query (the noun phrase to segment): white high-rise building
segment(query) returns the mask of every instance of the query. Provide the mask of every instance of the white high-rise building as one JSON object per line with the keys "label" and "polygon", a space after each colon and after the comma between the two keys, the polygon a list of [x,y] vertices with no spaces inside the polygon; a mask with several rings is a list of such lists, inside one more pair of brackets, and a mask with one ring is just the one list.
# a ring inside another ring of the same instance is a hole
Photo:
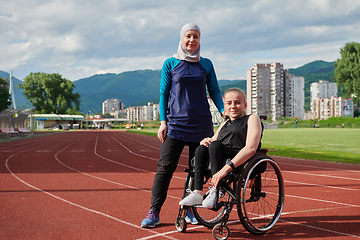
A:
{"label": "white high-rise building", "polygon": [[134,122],[134,121],[138,122],[139,121],[144,121],[142,120],[143,112],[143,108],[140,106],[132,106],[126,109],[127,117],[130,120],[128,121]]}
{"label": "white high-rise building", "polygon": [[289,117],[304,119],[304,112],[305,114],[304,107],[305,103],[304,94],[304,77],[300,76],[296,76],[292,74],[290,74],[291,91],[290,102],[291,102],[290,107],[291,109]]}
{"label": "white high-rise building", "polygon": [[122,103],[120,99],[107,99],[107,100],[103,102],[102,107],[102,114],[109,113],[115,113],[116,111],[123,110],[125,109],[125,105]]}
{"label": "white high-rise building", "polygon": [[313,118],[318,119],[324,120],[327,119],[331,117],[343,117],[341,116],[353,117],[353,104],[352,99],[344,99],[341,97],[336,97],[332,96],[329,98],[317,98],[317,100],[313,102],[314,111]]}
{"label": "white high-rise building", "polygon": [[126,113],[127,117],[129,120],[130,121],[140,122],[157,120],[159,116],[159,104],[156,104],[148,102],[148,104],[143,106],[132,106],[126,109]]}
{"label": "white high-rise building", "polygon": [[157,120],[159,112],[159,104],[156,104],[148,102],[148,104],[143,106],[142,105],[143,110],[142,114],[143,114],[141,121],[144,121]]}
{"label": "white high-rise building", "polygon": [[337,97],[337,86],[335,82],[332,82],[321,80],[319,82],[315,82],[310,84],[310,98],[311,102],[310,105],[311,111],[315,116],[316,114],[316,110],[315,105],[318,98],[322,98],[320,99],[326,98]]}
{"label": "white high-rise building", "polygon": [[267,115],[273,120],[278,119],[285,116],[289,116],[291,111],[290,102],[290,91],[291,87],[290,82],[289,72],[283,69],[283,65],[280,63],[272,63],[270,64],[257,64],[249,70],[247,72],[247,114]]}

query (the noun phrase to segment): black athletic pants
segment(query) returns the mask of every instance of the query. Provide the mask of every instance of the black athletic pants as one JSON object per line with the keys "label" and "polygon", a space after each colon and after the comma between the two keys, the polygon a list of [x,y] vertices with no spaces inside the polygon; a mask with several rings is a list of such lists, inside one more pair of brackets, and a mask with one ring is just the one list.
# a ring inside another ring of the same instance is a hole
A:
{"label": "black athletic pants", "polygon": [[193,158],[195,150],[199,145],[199,143],[187,142],[182,141],[171,138],[167,136],[162,144],[160,148],[160,158],[158,161],[158,167],[156,175],[155,174],[152,190],[151,205],[151,209],[157,212],[160,212],[162,206],[165,201],[170,181],[175,171],[179,161],[180,156],[185,146],[189,146],[189,160],[188,165],[190,169],[191,167],[190,160]]}
{"label": "black athletic pants", "polygon": [[194,172],[195,190],[202,190],[203,186],[204,172],[207,167],[209,158],[211,163],[211,174],[213,175],[219,171],[225,164],[225,160],[228,158],[232,158],[239,152],[225,146],[221,142],[217,141],[212,141],[208,147],[201,145],[196,149],[195,154],[195,163]]}

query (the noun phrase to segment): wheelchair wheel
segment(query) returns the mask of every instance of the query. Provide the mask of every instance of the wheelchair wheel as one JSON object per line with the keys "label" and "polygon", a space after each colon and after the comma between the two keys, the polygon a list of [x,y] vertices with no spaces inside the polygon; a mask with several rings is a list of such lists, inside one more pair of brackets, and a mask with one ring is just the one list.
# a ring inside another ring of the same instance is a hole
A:
{"label": "wheelchair wheel", "polygon": [[175,221],[175,225],[177,230],[180,232],[185,232],[187,228],[187,224],[184,218],[182,217],[177,217]]}
{"label": "wheelchair wheel", "polygon": [[278,166],[272,159],[265,155],[261,155],[251,159],[242,171],[240,180],[237,187],[237,204],[238,214],[242,224],[247,231],[254,234],[260,234],[264,233],[273,227],[278,220],[282,211],[284,202],[284,189],[283,180],[280,168]]}
{"label": "wheelchair wheel", "polygon": [[212,231],[212,234],[215,239],[220,240],[225,240],[229,237],[230,233],[229,227],[225,225],[223,226],[222,227],[220,223],[216,225],[215,225]]}
{"label": "wheelchair wheel", "polygon": [[[209,228],[213,228],[216,224],[220,223],[224,217],[225,210],[225,206],[215,209],[209,209],[204,207],[200,205],[196,206],[192,206],[191,209],[194,216],[196,218],[198,222],[204,226]],[[220,198],[219,197],[219,201],[230,201],[231,196],[226,192],[224,190],[224,196]],[[191,177],[189,183],[189,188],[193,190],[194,188],[194,179],[195,178]],[[231,210],[231,206],[230,206],[230,212]]]}

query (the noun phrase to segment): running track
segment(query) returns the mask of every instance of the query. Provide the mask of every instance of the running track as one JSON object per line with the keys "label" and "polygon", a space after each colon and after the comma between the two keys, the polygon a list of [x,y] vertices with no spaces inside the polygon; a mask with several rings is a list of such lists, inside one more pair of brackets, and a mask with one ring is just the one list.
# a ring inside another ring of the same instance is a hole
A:
{"label": "running track", "polygon": [[[140,228],[140,224],[150,207],[151,188],[154,175],[156,171],[160,144],[157,138],[118,131],[79,131],[38,137],[29,138],[0,144],[0,239],[178,239],[212,239],[211,230],[197,225],[189,225],[186,233],[177,232],[174,222],[178,212],[178,203],[182,195],[184,180],[186,175],[183,171],[187,163],[187,151],[184,151],[170,186],[169,193],[160,216],[162,224],[156,228],[150,229]],[[229,227],[231,232],[229,239],[305,239],[360,239],[360,165],[341,164],[274,157],[282,170],[285,182],[285,205],[280,219],[273,229],[261,236],[250,235],[239,222],[236,211],[231,211]]]}

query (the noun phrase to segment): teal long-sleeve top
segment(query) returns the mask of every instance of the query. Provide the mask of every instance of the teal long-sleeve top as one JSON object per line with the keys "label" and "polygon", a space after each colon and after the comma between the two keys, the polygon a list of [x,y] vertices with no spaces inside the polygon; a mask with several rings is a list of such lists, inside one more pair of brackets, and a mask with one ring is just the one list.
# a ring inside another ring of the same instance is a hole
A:
{"label": "teal long-sleeve top", "polygon": [[161,73],[159,110],[160,108],[160,119],[167,122],[168,136],[179,140],[191,142],[199,142],[204,138],[213,136],[213,126],[207,98],[206,86],[210,96],[220,113],[224,111],[224,106],[221,94],[219,88],[215,72],[211,60],[201,57],[199,62],[189,62],[177,59],[173,57],[167,59],[163,65]]}

